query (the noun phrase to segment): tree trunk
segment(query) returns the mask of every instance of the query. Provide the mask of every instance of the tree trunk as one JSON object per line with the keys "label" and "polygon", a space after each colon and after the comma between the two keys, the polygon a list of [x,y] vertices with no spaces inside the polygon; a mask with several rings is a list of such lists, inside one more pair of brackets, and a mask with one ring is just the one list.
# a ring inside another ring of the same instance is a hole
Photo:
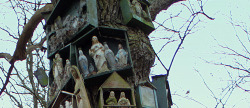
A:
{"label": "tree trunk", "polygon": [[123,20],[121,11],[120,6],[120,0],[98,0],[97,5],[98,3],[98,10],[99,22],[99,26],[104,26],[127,30],[131,54],[134,70],[134,78],[132,78],[133,82],[136,84],[140,81],[147,80],[149,79],[150,67],[153,65],[155,57],[153,49],[147,34],[142,30],[140,28],[134,27],[129,27],[122,23]]}

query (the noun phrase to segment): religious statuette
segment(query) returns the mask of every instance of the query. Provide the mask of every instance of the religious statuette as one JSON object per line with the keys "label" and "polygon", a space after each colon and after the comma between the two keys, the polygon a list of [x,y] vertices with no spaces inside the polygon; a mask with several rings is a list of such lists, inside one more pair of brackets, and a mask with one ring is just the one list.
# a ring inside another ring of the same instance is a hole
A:
{"label": "religious statuette", "polygon": [[97,37],[95,36],[93,36],[92,39],[92,45],[90,49],[89,50],[89,55],[94,59],[95,65],[98,71],[97,73],[103,72],[105,71],[109,71],[108,66],[107,68],[107,63],[104,53],[104,46],[99,42]]}
{"label": "religious statuette", "polygon": [[70,74],[71,63],[70,62],[68,58],[66,61],[66,64],[64,70],[65,74],[64,72],[64,79],[65,79],[69,78]]}
{"label": "religious statuette", "polygon": [[118,62],[119,67],[123,67],[127,66],[127,62],[128,54],[123,48],[121,44],[119,44],[118,47],[118,51],[116,55],[116,58]]}
{"label": "religious statuette", "polygon": [[114,91],[111,91],[109,96],[107,100],[106,99],[106,104],[109,105],[117,105],[117,98],[116,100]]}
{"label": "religious statuette", "polygon": [[106,60],[107,60],[109,65],[111,68],[111,70],[115,70],[116,69],[116,65],[117,65],[113,51],[109,49],[109,48],[106,42],[104,42],[105,56]]}
{"label": "religious statuette", "polygon": [[55,30],[61,29],[62,27],[62,21],[60,16],[58,16],[55,20]]}
{"label": "religious statuette", "polygon": [[[130,105],[130,101],[126,98],[125,93],[126,92],[121,92],[119,102],[118,100],[118,105]],[[123,108],[130,108],[128,107],[120,107]]]}
{"label": "religious statuette", "polygon": [[63,72],[63,61],[59,54],[58,53],[55,55],[55,59],[53,61],[54,66],[53,64],[53,70],[54,80],[56,83],[58,88],[60,89],[61,85],[61,76],[63,75],[61,75]]}
{"label": "religious statuette", "polygon": [[79,62],[80,68],[84,75],[85,78],[89,73],[88,65],[88,61],[86,57],[83,53],[82,50],[79,50]]}
{"label": "religious statuette", "polygon": [[134,10],[133,9],[134,13],[135,13],[139,16],[141,17],[142,13],[142,9],[143,11],[141,4],[136,0],[132,0],[132,7]]}
{"label": "religious statuette", "polygon": [[65,108],[73,108],[72,102],[70,101],[65,101]]}

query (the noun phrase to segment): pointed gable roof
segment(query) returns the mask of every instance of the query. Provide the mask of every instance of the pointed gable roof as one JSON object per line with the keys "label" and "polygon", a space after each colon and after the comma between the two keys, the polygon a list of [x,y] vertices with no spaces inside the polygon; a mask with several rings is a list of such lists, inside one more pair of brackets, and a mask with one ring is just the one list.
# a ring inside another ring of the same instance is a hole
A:
{"label": "pointed gable roof", "polygon": [[102,84],[100,88],[129,88],[130,89],[131,88],[129,84],[116,72],[113,72],[106,81]]}

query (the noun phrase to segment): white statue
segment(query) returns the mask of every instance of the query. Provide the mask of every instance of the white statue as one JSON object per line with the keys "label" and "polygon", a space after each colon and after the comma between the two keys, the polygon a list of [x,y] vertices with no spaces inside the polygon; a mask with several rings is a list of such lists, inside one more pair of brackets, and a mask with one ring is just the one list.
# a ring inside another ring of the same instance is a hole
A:
{"label": "white statue", "polygon": [[55,59],[53,61],[54,65],[53,63],[53,70],[54,80],[56,83],[58,88],[60,89],[61,85],[61,76],[63,75],[61,75],[63,72],[63,61],[59,54],[58,53],[55,55]]}
{"label": "white statue", "polygon": [[59,74],[63,72],[63,61],[59,54],[58,53],[55,55],[55,59],[53,60],[54,66],[53,64],[54,68],[53,66],[54,70],[53,72],[54,76],[55,77],[59,76]]}
{"label": "white statue", "polygon": [[106,60],[107,60],[109,65],[111,68],[111,70],[115,70],[116,69],[116,65],[117,65],[113,51],[109,49],[109,48],[106,42],[104,42],[105,56]]}
{"label": "white statue", "polygon": [[107,66],[107,62],[106,59],[104,55],[104,46],[99,42],[97,37],[95,36],[93,36],[92,39],[92,45],[90,49],[89,50],[89,55],[94,59],[95,65],[98,71],[97,73],[106,71],[110,71],[109,70]]}
{"label": "white statue", "polygon": [[84,75],[85,78],[89,73],[88,66],[88,61],[85,55],[84,55],[82,50],[79,50],[79,59],[78,60],[80,68]]}
{"label": "white statue", "polygon": [[[130,105],[130,103],[129,99],[127,99],[124,92],[121,92],[120,97],[120,99],[118,101],[118,105]],[[123,108],[130,108],[128,107],[120,107]]]}
{"label": "white statue", "polygon": [[59,108],[64,108],[63,104],[62,106],[61,104]]}
{"label": "white statue", "polygon": [[118,47],[118,51],[116,55],[116,58],[118,62],[118,64],[120,67],[124,67],[127,66],[127,62],[128,54],[123,48],[121,44],[119,44]]}
{"label": "white statue", "polygon": [[65,101],[65,108],[73,108],[72,102],[68,101]]}
{"label": "white statue", "polygon": [[69,78],[70,74],[71,63],[70,62],[68,58],[66,61],[66,66],[65,64],[64,70],[65,74],[64,75],[64,79],[65,79]]}

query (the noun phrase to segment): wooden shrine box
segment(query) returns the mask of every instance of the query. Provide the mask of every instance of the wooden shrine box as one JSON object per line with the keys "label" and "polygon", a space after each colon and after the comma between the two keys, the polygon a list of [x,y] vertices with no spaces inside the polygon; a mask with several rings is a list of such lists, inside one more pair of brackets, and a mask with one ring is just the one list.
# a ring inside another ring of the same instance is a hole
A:
{"label": "wooden shrine box", "polygon": [[168,81],[167,80],[166,75],[156,75],[158,76],[153,76],[152,78],[152,82],[157,88],[157,96],[159,108],[163,108],[163,107],[167,108],[171,108],[172,103],[173,105],[172,100],[170,90]]}
{"label": "wooden shrine box", "polygon": [[[156,92],[156,88],[151,82],[147,81],[143,82],[142,82],[137,86],[136,91],[136,103],[138,108],[158,108],[157,97]],[[162,108],[166,108],[164,107],[159,107]]]}
{"label": "wooden shrine box", "polygon": [[[128,65],[124,67],[119,68],[115,70],[110,69],[109,71],[101,72],[97,74],[92,75],[84,78],[87,85],[88,87],[88,85],[100,83],[100,86],[110,74],[115,71],[121,75],[121,76],[128,77],[133,75],[132,70],[132,63],[128,41],[127,35],[125,30],[111,28],[103,27],[99,27],[90,31],[84,35],[74,42],[73,41],[72,45],[75,49],[74,50],[76,55],[74,56],[77,62],[76,63],[79,69],[80,69],[78,61],[79,53],[78,54],[79,48],[83,51],[83,52],[86,57],[87,57],[88,61],[88,66],[90,66],[90,62],[94,67],[94,71],[97,72],[97,68],[96,67],[93,59],[89,54],[89,49],[91,48],[92,44],[92,37],[96,35],[99,41],[99,42],[103,44],[105,41],[108,45],[109,47],[113,52],[115,56],[118,51],[118,44],[122,44],[123,48],[127,51],[128,55],[128,60],[127,58],[128,64]],[[108,68],[110,68],[109,64],[108,63]],[[92,83],[87,83],[90,82]]]}
{"label": "wooden shrine box", "polygon": [[80,37],[82,35],[94,28],[98,26],[97,8],[96,4],[96,0],[59,0],[55,6],[54,10],[52,12],[46,20],[45,31],[47,36],[48,44],[48,55],[60,49],[69,43]]}
{"label": "wooden shrine box", "polygon": [[130,102],[130,105],[126,105],[131,108],[136,107],[134,92],[134,89],[121,77],[118,73],[114,72],[108,77],[108,78],[101,86],[99,89],[99,108],[118,107],[126,107],[126,106],[116,105],[106,105],[108,104],[104,101],[109,97],[110,91],[114,91],[115,93],[115,97],[117,100],[118,101],[120,97],[120,93],[123,92],[125,92],[127,100],[128,98]]}
{"label": "wooden shrine box", "polygon": [[150,17],[148,6],[149,8],[149,3],[144,0],[145,1],[139,0],[121,0],[120,3],[120,5],[124,21],[124,23],[130,26],[140,27],[140,28],[144,30],[144,32],[149,33],[156,29],[154,27],[154,26],[152,22],[151,15]]}

